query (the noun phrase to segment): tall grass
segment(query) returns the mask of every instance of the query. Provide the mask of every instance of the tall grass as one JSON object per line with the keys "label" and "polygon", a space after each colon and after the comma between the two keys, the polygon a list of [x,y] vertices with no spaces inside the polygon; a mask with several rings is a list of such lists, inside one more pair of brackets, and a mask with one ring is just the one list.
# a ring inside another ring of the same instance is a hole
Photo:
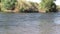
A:
{"label": "tall grass", "polygon": [[18,5],[17,3],[16,7],[14,11],[19,12],[25,12],[25,10],[29,10],[28,11],[31,9],[33,10],[31,11],[38,10],[38,8],[39,4],[31,2],[24,1],[20,0],[17,0]]}

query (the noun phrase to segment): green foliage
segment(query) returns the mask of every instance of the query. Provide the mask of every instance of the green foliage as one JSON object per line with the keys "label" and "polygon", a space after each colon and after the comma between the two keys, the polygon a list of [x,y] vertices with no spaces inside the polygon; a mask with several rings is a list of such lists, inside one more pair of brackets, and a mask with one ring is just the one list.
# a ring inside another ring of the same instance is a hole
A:
{"label": "green foliage", "polygon": [[[50,9],[54,8],[57,9],[55,8],[56,6],[54,2],[56,0],[42,0],[42,2],[40,4],[40,9],[46,11],[48,11],[49,13]],[[54,6],[54,7],[53,8],[53,6]]]}
{"label": "green foliage", "polygon": [[[23,12],[26,10],[31,11],[29,10],[36,11],[40,11],[41,10],[49,12],[50,11],[51,12],[55,10],[56,10],[56,6],[54,2],[56,0],[42,0],[41,4],[40,2],[40,7],[39,9],[39,4],[31,2],[27,2],[24,0],[1,0],[2,6],[1,4],[1,8],[4,12],[4,10],[9,10],[10,12],[10,10]],[[18,3],[18,4],[17,5],[17,3]],[[15,8],[15,9],[14,10],[14,8]]]}
{"label": "green foliage", "polygon": [[4,9],[11,9],[15,6],[16,0],[1,0],[3,10]]}

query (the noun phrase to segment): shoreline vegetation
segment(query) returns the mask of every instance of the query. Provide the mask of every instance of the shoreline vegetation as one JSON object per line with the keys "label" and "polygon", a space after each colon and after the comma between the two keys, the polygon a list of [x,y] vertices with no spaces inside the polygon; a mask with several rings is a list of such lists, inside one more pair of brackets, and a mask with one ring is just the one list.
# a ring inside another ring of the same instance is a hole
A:
{"label": "shoreline vegetation", "polygon": [[[42,13],[55,12],[60,11],[60,6],[56,6],[56,5],[52,0],[52,2],[51,4],[49,0],[46,2],[43,0],[42,1],[41,3],[29,2],[25,0],[0,0],[0,12],[6,12],[19,13]],[[49,1],[49,5],[48,3]],[[44,5],[44,3],[45,3],[45,4]]]}

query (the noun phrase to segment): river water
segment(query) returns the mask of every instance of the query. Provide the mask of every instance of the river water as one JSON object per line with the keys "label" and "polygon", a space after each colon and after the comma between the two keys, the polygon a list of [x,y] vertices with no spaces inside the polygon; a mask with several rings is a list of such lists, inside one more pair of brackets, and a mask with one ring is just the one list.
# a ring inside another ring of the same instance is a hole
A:
{"label": "river water", "polygon": [[45,13],[47,14],[43,13],[44,14],[40,13],[0,13],[0,34],[60,34],[60,13]]}

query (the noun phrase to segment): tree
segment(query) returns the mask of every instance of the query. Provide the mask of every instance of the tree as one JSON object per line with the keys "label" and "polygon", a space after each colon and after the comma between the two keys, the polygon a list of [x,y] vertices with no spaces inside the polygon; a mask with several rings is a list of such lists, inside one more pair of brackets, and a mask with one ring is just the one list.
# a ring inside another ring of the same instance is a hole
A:
{"label": "tree", "polygon": [[57,0],[42,0],[40,4],[40,10],[42,10],[48,12],[54,12],[52,11],[57,12],[53,10],[56,10],[56,4],[53,2]]}

